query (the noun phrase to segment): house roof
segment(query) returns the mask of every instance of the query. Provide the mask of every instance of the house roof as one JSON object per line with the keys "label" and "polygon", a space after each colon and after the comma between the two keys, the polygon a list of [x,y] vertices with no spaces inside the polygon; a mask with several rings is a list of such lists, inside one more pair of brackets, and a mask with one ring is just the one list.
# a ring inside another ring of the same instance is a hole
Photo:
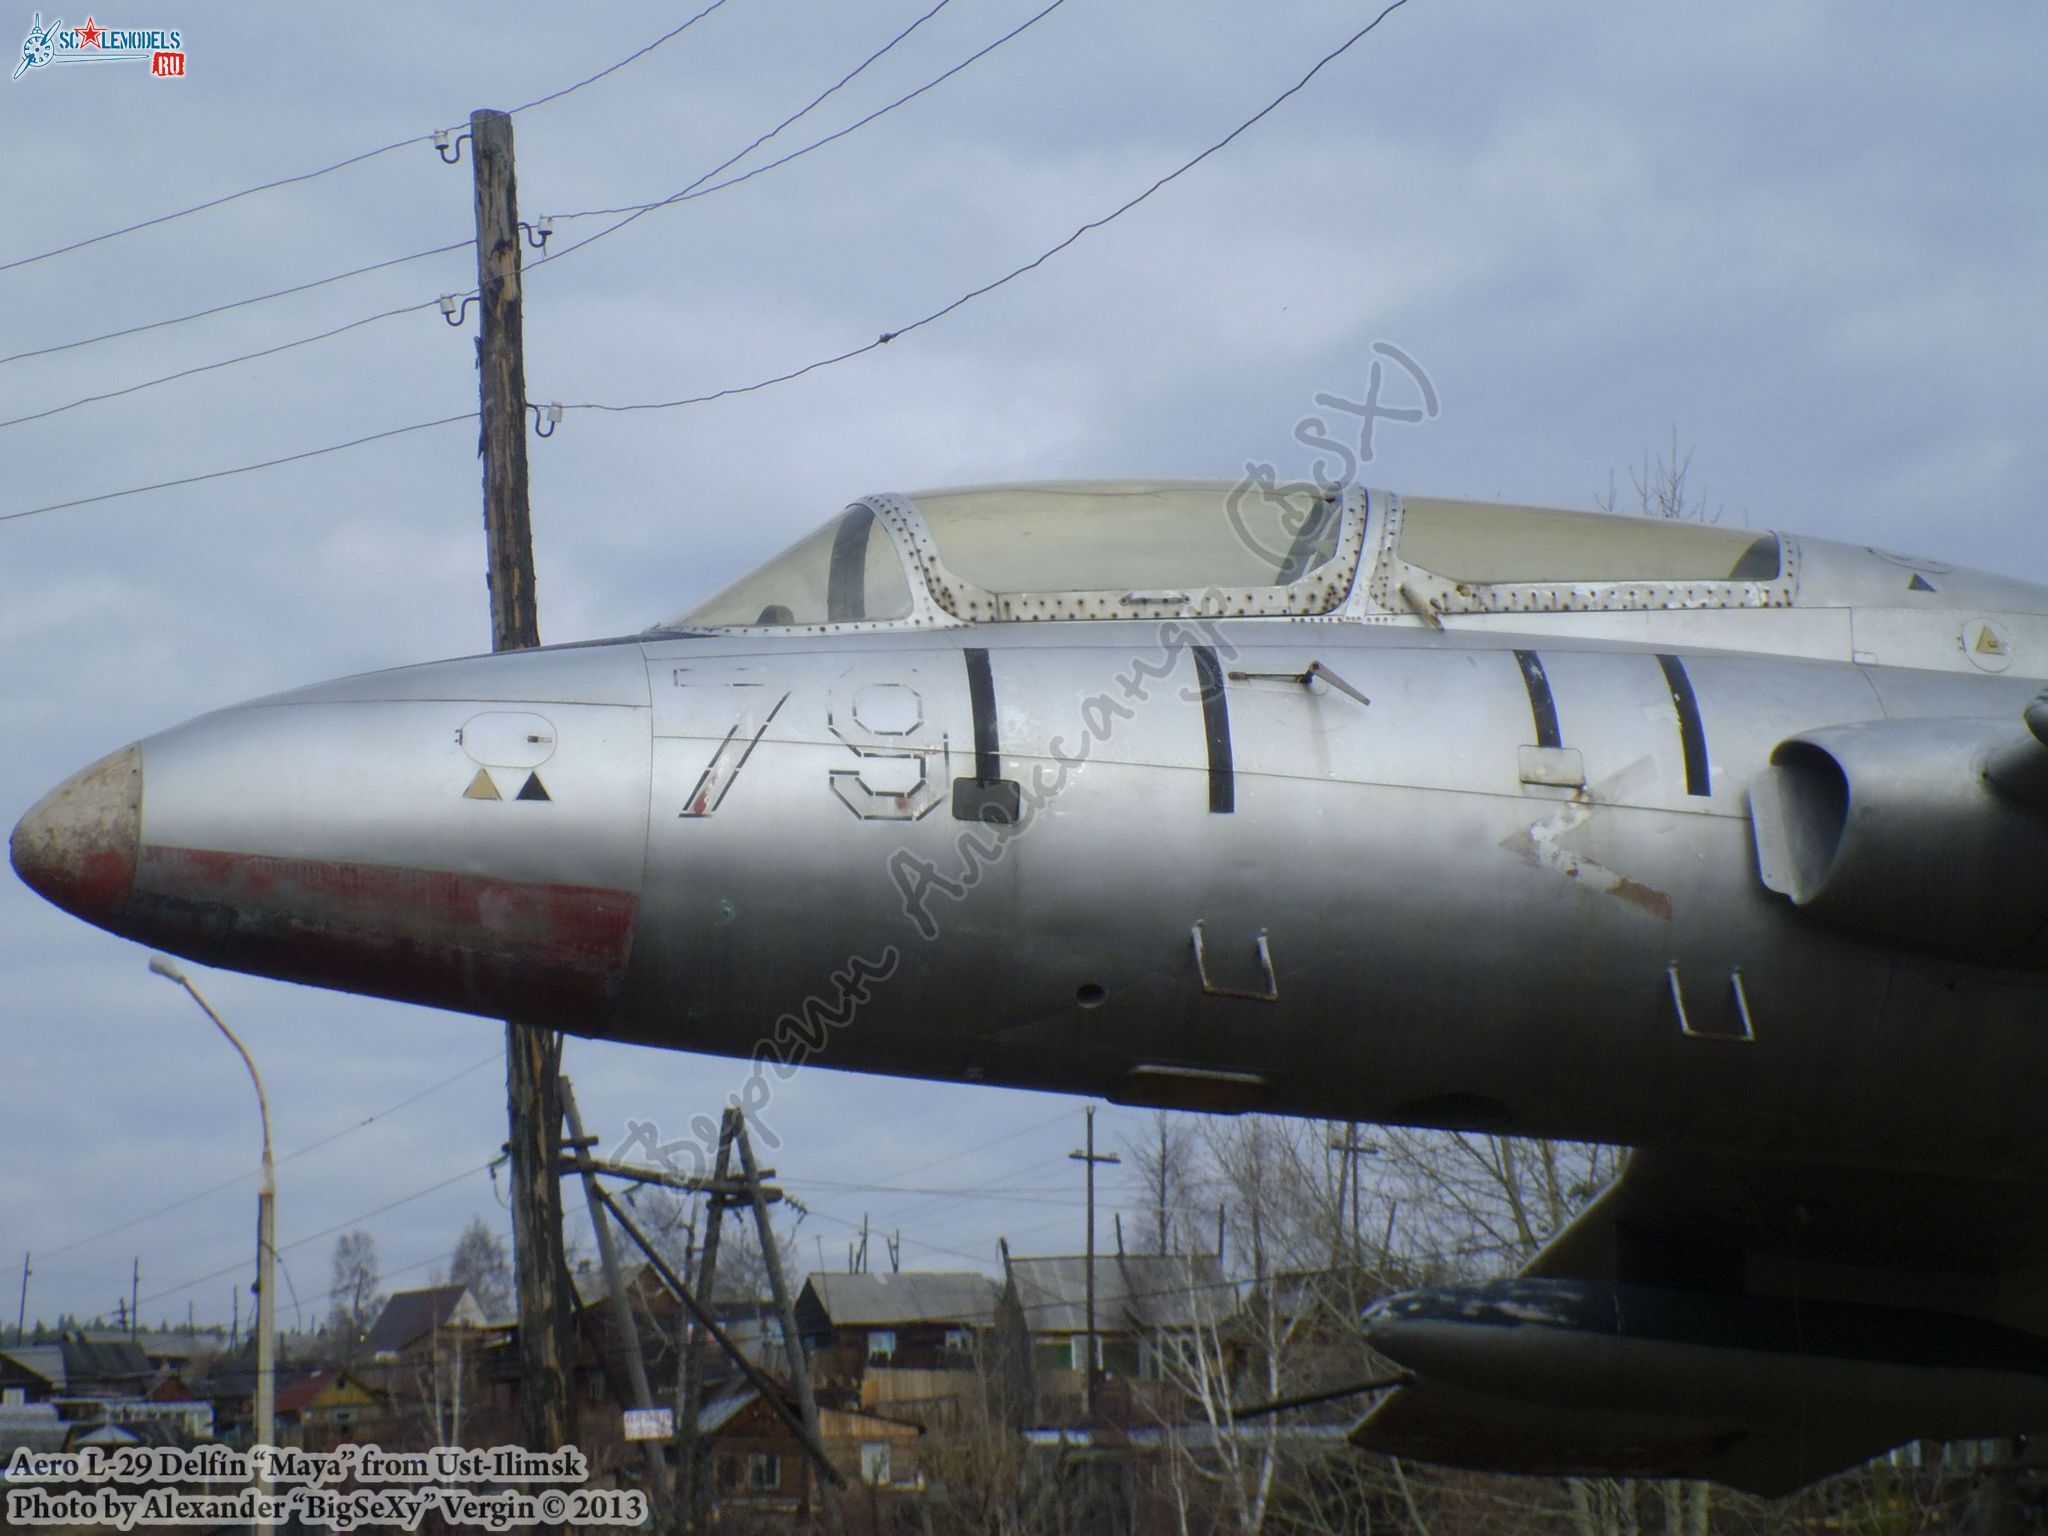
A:
{"label": "house roof", "polygon": [[156,1330],[143,1330],[132,1335],[125,1329],[83,1329],[79,1335],[88,1342],[96,1344],[135,1342],[151,1360],[188,1361],[196,1356],[217,1351],[221,1342],[219,1338],[205,1335]]}
{"label": "house roof", "polygon": [[834,1327],[889,1327],[920,1323],[953,1323],[989,1327],[1001,1289],[988,1275],[970,1271],[938,1272],[905,1271],[891,1274],[812,1273],[804,1288]]}
{"label": "house roof", "polygon": [[469,1295],[467,1286],[458,1283],[395,1293],[389,1297],[368,1333],[365,1348],[370,1355],[398,1354],[427,1334],[448,1323],[459,1306]]}
{"label": "house roof", "polygon": [[[203,1376],[191,1384],[203,1400],[219,1402],[253,1398],[257,1376],[255,1340],[252,1336],[232,1354],[223,1354],[213,1361]],[[275,1362],[275,1391],[281,1397],[290,1384],[318,1372],[310,1364],[300,1361],[280,1359]]]}
{"label": "house roof", "polygon": [[[1225,1280],[1216,1255],[1097,1255],[1095,1264],[1096,1322],[1099,1331],[1178,1329],[1212,1325],[1236,1310],[1235,1288]],[[1086,1332],[1088,1263],[1083,1255],[1012,1259],[1010,1269],[1027,1330],[1033,1334]]]}
{"label": "house roof", "polygon": [[66,1336],[59,1346],[63,1353],[67,1390],[78,1390],[101,1386],[129,1383],[150,1377],[155,1371],[146,1353],[138,1344],[124,1337],[113,1339],[91,1339],[82,1335]]}
{"label": "house roof", "polygon": [[63,1391],[67,1384],[62,1347],[57,1344],[16,1345],[0,1353],[20,1368],[48,1382],[53,1390]]}
{"label": "house roof", "polygon": [[133,1385],[150,1377],[155,1371],[143,1350],[124,1336],[117,1339],[94,1339],[71,1333],[56,1343],[16,1346],[1,1352],[22,1369],[47,1381],[55,1391],[87,1392],[111,1386]]}
{"label": "house roof", "polygon": [[127,1446],[141,1443],[141,1436],[133,1431],[115,1424],[104,1424],[79,1436],[74,1443],[79,1446]]}
{"label": "house roof", "polygon": [[697,1431],[700,1435],[716,1434],[741,1411],[760,1397],[759,1391],[750,1385],[703,1403],[698,1412]]}
{"label": "house roof", "polygon": [[281,1414],[297,1413],[303,1410],[317,1393],[338,1377],[338,1372],[321,1370],[276,1390],[274,1396],[274,1411]]}

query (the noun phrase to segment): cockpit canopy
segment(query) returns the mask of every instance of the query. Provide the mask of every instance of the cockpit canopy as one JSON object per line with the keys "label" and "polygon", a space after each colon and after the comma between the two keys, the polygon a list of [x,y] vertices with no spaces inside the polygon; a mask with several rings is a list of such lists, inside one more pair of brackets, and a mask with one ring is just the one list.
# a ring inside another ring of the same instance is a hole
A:
{"label": "cockpit canopy", "polygon": [[866,497],[767,564],[668,622],[671,629],[942,626],[977,622],[1184,616],[1436,617],[1449,614],[1790,606],[1796,582],[1796,550],[1774,534],[1712,525],[1281,484],[1248,482],[1097,482],[1009,485]]}
{"label": "cockpit canopy", "polygon": [[1307,490],[1288,496],[1209,483],[1131,482],[1001,486],[866,498],[765,566],[669,622],[675,628],[1158,616],[1179,611],[1245,614],[1322,614],[1336,610],[1352,588],[1365,522],[1363,503]]}
{"label": "cockpit canopy", "polygon": [[1398,554],[1405,563],[1454,582],[1472,585],[1638,582],[1772,582],[1781,576],[1781,550],[1778,535],[1696,522],[1617,517],[1596,513],[1411,497],[1403,499]]}

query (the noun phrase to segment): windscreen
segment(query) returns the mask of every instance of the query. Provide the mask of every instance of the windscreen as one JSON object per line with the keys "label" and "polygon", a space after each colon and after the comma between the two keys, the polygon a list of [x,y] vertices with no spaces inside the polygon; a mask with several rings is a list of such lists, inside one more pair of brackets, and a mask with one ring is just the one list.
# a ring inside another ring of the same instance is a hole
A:
{"label": "windscreen", "polygon": [[666,623],[665,628],[803,626],[853,622],[878,622],[908,618],[912,608],[911,590],[894,544],[867,506],[856,505],[758,569]]}
{"label": "windscreen", "polygon": [[1298,581],[1334,557],[1341,519],[1333,502],[1302,495],[1291,500],[1255,487],[1248,492],[1220,483],[1196,485],[1153,483],[992,488],[918,495],[915,499],[947,571],[987,591],[1001,595],[1029,593],[1204,591],[1284,586]]}
{"label": "windscreen", "polygon": [[1404,497],[1398,552],[1401,560],[1446,579],[1482,585],[1607,582],[1774,581],[1780,576],[1781,554],[1776,535],[1687,521],[1646,519],[1495,504]]}

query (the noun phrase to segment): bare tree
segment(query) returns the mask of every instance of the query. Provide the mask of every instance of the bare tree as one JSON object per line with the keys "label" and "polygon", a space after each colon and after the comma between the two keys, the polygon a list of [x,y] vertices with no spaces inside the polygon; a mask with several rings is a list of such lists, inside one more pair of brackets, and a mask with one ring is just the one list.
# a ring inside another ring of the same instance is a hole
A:
{"label": "bare tree", "polygon": [[663,1186],[645,1185],[628,1189],[627,1202],[637,1223],[670,1267],[680,1274],[690,1274],[694,1267],[695,1225],[691,1198]]}
{"label": "bare tree", "polygon": [[1404,1213],[1399,1251],[1416,1273],[1452,1273],[1481,1277],[1510,1273],[1524,1264],[1617,1176],[1625,1151],[1614,1147],[1477,1134],[1389,1129],[1383,1139],[1382,1176],[1396,1184]]}
{"label": "bare tree", "polygon": [[1188,1117],[1157,1109],[1145,1136],[1124,1139],[1126,1161],[1140,1195],[1141,1230],[1148,1232],[1156,1254],[1196,1251],[1197,1213],[1196,1198],[1201,1176],[1199,1143],[1193,1122]]}
{"label": "bare tree", "polygon": [[1681,449],[1675,424],[1671,430],[1668,458],[1662,451],[1653,456],[1647,449],[1640,465],[1629,469],[1634,504],[1624,506],[1611,471],[1606,493],[1595,498],[1600,511],[1613,514],[1720,523],[1724,510],[1717,504],[1710,504],[1703,487],[1696,490],[1690,484],[1694,450],[1690,444]]}
{"label": "bare tree", "polygon": [[455,1248],[449,1275],[450,1283],[466,1285],[486,1319],[499,1319],[509,1315],[512,1299],[511,1270],[505,1243],[479,1216],[464,1229]]}
{"label": "bare tree", "polygon": [[352,1359],[384,1301],[379,1289],[380,1271],[375,1238],[365,1230],[355,1229],[338,1236],[333,1249],[331,1300],[329,1326],[344,1360]]}

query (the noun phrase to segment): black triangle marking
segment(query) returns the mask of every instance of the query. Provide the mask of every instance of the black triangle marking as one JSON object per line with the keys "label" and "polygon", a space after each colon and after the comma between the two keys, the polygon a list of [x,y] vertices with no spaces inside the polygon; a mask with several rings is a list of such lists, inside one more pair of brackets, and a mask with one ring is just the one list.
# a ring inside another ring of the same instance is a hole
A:
{"label": "black triangle marking", "polygon": [[536,801],[547,802],[552,800],[551,796],[536,773],[531,773],[516,797],[519,801]]}
{"label": "black triangle marking", "polygon": [[1907,590],[1934,593],[1937,589],[1921,575],[1916,572],[1909,583]]}

